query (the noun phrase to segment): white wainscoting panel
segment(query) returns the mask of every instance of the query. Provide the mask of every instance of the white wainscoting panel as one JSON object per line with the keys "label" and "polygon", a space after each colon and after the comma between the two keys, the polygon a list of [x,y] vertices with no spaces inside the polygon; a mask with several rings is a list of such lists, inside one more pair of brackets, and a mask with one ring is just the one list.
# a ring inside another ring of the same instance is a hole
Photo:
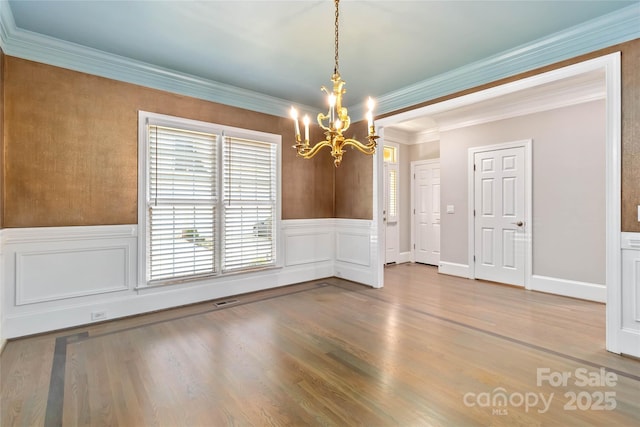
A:
{"label": "white wainscoting panel", "polygon": [[3,277],[10,286],[5,286],[5,308],[10,303],[14,307],[120,291],[130,290],[135,282],[136,226],[93,226],[91,227],[66,227],[27,229],[6,229],[3,241],[5,275]]}
{"label": "white wainscoting panel", "polygon": [[335,219],[335,239],[336,245],[335,254],[335,276],[371,286],[377,286],[376,270],[377,266],[372,264],[372,260],[376,259],[376,252],[378,249],[377,235],[372,221],[366,220],[342,219]]}
{"label": "white wainscoting panel", "polygon": [[283,222],[283,230],[285,245],[285,267],[322,262],[332,262],[334,257],[334,224],[333,220],[288,220]]}
{"label": "white wainscoting panel", "polygon": [[620,322],[615,329],[617,345],[616,353],[617,352],[638,358],[640,358],[640,233],[624,232],[621,236],[622,268],[621,281],[621,291],[618,295],[617,307],[621,312],[616,314],[617,318],[619,315]]}
{"label": "white wainscoting panel", "polygon": [[6,229],[0,235],[0,250],[3,254],[0,273],[0,325],[2,329],[0,340],[91,323],[97,313],[100,321],[165,309],[182,305],[218,299],[250,292],[335,276],[365,284],[375,284],[375,269],[373,251],[377,249],[372,221],[332,219],[281,220],[281,260],[278,268],[232,275],[211,277],[196,281],[164,286],[146,286],[137,282],[138,275],[137,254],[137,225]]}
{"label": "white wainscoting panel", "polygon": [[0,354],[1,354],[7,341],[4,331],[4,311],[5,313],[4,304],[4,291],[5,287],[4,274],[4,230],[0,228]]}
{"label": "white wainscoting panel", "polygon": [[336,233],[336,251],[336,261],[365,266],[370,266],[371,259],[370,254],[370,236],[367,232],[347,231],[340,231],[339,229]]}
{"label": "white wainscoting panel", "polygon": [[76,249],[51,249],[44,251],[19,251],[15,253],[16,259],[16,305],[21,305],[94,294],[126,290],[130,287],[129,274],[129,249],[128,245],[107,247],[84,247]]}
{"label": "white wainscoting panel", "polygon": [[622,328],[640,334],[640,233],[624,233],[621,240],[622,252],[622,295]]}

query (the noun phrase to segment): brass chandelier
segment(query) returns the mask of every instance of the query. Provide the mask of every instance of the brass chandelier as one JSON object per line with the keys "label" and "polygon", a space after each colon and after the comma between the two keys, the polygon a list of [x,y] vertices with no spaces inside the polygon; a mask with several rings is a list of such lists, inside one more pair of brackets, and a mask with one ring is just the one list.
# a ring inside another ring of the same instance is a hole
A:
{"label": "brass chandelier", "polygon": [[304,141],[301,137],[297,110],[292,106],[291,115],[295,123],[295,137],[296,143],[293,147],[298,155],[306,159],[312,158],[324,147],[331,147],[331,154],[334,158],[334,164],[337,168],[341,163],[345,147],[349,145],[368,155],[374,155],[376,147],[376,141],[379,137],[375,133],[373,114],[374,100],[369,97],[367,103],[368,111],[366,115],[368,126],[367,143],[362,143],[353,138],[345,138],[343,132],[347,131],[350,125],[350,118],[347,112],[347,108],[342,106],[342,95],[346,92],[344,88],[345,82],[341,77],[339,71],[339,0],[334,0],[335,6],[335,61],[334,70],[331,80],[333,84],[333,89],[330,93],[327,88],[322,85],[321,90],[327,94],[329,109],[327,114],[318,113],[317,118],[318,125],[325,131],[325,140],[318,142],[311,147],[309,143],[309,116],[305,115],[303,119],[304,129]]}

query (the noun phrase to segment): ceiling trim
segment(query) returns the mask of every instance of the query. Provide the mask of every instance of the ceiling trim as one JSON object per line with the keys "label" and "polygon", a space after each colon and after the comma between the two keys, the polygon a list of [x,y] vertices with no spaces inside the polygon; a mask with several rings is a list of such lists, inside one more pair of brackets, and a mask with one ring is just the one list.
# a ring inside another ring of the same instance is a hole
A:
{"label": "ceiling trim", "polygon": [[537,40],[535,41],[450,71],[384,95],[377,98],[378,114],[386,114],[396,111],[447,95],[495,81],[601,49],[609,46],[640,38],[640,3],[638,3]]}
{"label": "ceiling trim", "polygon": [[[586,92],[581,88],[577,90],[573,88],[551,95],[540,97],[534,100],[528,99],[524,101],[512,104],[505,108],[495,109],[490,109],[486,111],[481,111],[475,114],[465,115],[462,121],[458,118],[441,120],[435,119],[437,124],[433,127],[414,133],[403,131],[408,137],[402,142],[409,145],[439,141],[441,133],[459,129],[465,127],[474,126],[547,111],[605,99],[606,95],[605,88],[599,88],[591,92]],[[388,130],[398,131],[399,130],[390,128]]]}
{"label": "ceiling trim", "polygon": [[4,51],[6,48],[7,41],[9,37],[9,28],[16,28],[15,24],[14,19],[7,0],[0,0],[0,47]]}
{"label": "ceiling trim", "polygon": [[[25,30],[17,27],[7,0],[0,0],[0,46],[7,55],[81,72],[201,99],[263,113],[279,116],[288,116],[291,105],[290,101],[191,75],[139,61]],[[299,106],[300,111],[315,111],[311,106]]]}
{"label": "ceiling trim", "polygon": [[605,99],[606,95],[606,88],[598,84],[598,82],[592,82],[587,85],[574,85],[558,92],[536,97],[529,96],[526,100],[518,100],[517,102],[495,108],[490,108],[470,115],[466,115],[463,120],[456,118],[451,120],[447,119],[439,121],[438,131],[443,132],[486,123],[518,117],[581,104],[594,101]]}
{"label": "ceiling trim", "polygon": [[[402,122],[426,116],[432,117],[438,114],[479,103],[479,102],[489,100],[564,79],[573,77],[593,71],[605,70],[605,79],[614,78],[609,75],[613,72],[610,66],[615,60],[619,61],[620,51],[595,58],[571,65],[511,82],[433,104],[409,110],[382,118],[376,122],[378,128],[389,127]],[[588,102],[592,100],[602,99],[602,93],[598,90],[590,94],[588,90],[580,96],[577,92],[573,104],[580,103],[576,101]],[[525,102],[523,107],[528,108]],[[558,109],[562,106],[558,104]],[[453,127],[448,130],[457,128]]]}
{"label": "ceiling trim", "polygon": [[[0,0],[0,46],[7,55],[148,87],[268,114],[284,117],[288,116],[290,101],[156,66],[17,28],[7,0]],[[640,37],[640,3],[639,3],[496,55],[464,66],[384,95],[378,98],[378,114],[385,114],[422,103],[429,100],[484,84]],[[362,116],[363,107],[358,105],[351,108],[355,117]],[[314,111],[314,107],[302,106],[302,110]]]}

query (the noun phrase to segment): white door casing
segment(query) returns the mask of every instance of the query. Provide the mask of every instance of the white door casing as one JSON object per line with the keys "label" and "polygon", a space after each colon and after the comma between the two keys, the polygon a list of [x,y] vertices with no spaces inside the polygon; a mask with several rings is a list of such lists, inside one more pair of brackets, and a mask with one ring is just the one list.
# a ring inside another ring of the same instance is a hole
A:
{"label": "white door casing", "polygon": [[411,162],[412,190],[412,238],[413,258],[415,262],[439,266],[440,257],[440,163],[438,158],[433,160]]}
{"label": "white door casing", "polygon": [[469,232],[470,264],[473,268],[473,278],[482,279],[519,286],[527,286],[531,268],[531,225],[529,221],[531,217],[531,193],[530,140],[469,149],[470,199],[470,228]]}

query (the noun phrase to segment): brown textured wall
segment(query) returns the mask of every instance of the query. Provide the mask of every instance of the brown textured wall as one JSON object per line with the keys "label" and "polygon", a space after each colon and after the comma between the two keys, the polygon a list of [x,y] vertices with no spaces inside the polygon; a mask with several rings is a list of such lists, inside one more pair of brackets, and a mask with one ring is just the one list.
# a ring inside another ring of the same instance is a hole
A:
{"label": "brown textured wall", "polygon": [[384,117],[394,115],[398,113],[433,104],[492,87],[580,62],[593,58],[619,51],[621,52],[621,63],[622,99],[621,103],[622,113],[622,184],[621,231],[630,232],[640,232],[640,223],[637,219],[637,207],[640,203],[640,42],[640,38],[621,44],[617,45],[524,73],[442,97],[400,110],[380,116]]}
{"label": "brown textured wall", "polygon": [[3,226],[3,199],[4,201],[3,193],[4,185],[3,187],[4,177],[4,63],[5,57],[4,52],[0,48],[0,230]]}
{"label": "brown textured wall", "polygon": [[[327,147],[311,159],[305,159],[296,156],[295,150],[291,148],[292,143],[284,147],[283,160],[284,169],[282,182],[283,190],[283,218],[288,219],[319,218],[334,217],[334,171],[333,160]],[[324,135],[318,125],[310,127],[310,136],[311,144],[324,139]],[[287,119],[285,125],[287,134],[293,139],[293,123]],[[309,212],[313,212],[313,216],[309,216]]]}
{"label": "brown textured wall", "polygon": [[209,102],[7,56],[4,61],[5,121],[5,147],[4,216],[2,224],[6,227],[67,226],[77,225],[137,224],[137,110],[142,110],[273,133],[282,135],[283,219],[333,217],[333,170],[319,159],[304,161],[295,157],[291,120]]}
{"label": "brown textured wall", "polygon": [[[10,227],[117,224],[137,222],[137,113],[138,109],[275,133],[283,135],[283,219],[332,217],[372,219],[372,182],[373,165],[371,157],[349,150],[345,155],[342,165],[335,172],[327,151],[310,160],[297,159],[292,148],[293,140],[290,120],[226,106],[5,56],[3,62],[5,146],[2,226]],[[616,51],[622,51],[622,231],[640,232],[636,207],[640,202],[640,75],[640,39],[615,46],[505,79],[426,102],[385,116],[445,100]],[[364,122],[352,125],[355,134],[364,135]],[[323,137],[316,133],[314,140]]]}
{"label": "brown textured wall", "polygon": [[622,231],[629,232],[640,232],[637,207],[640,203],[640,39],[622,46],[621,62],[622,66],[622,222]]}
{"label": "brown textured wall", "polygon": [[[347,148],[341,164],[335,171],[335,216],[338,218],[373,219],[373,156],[364,155],[355,149]],[[352,125],[347,133],[348,137],[354,136],[362,142],[363,136],[367,134],[367,124],[364,120]]]}

